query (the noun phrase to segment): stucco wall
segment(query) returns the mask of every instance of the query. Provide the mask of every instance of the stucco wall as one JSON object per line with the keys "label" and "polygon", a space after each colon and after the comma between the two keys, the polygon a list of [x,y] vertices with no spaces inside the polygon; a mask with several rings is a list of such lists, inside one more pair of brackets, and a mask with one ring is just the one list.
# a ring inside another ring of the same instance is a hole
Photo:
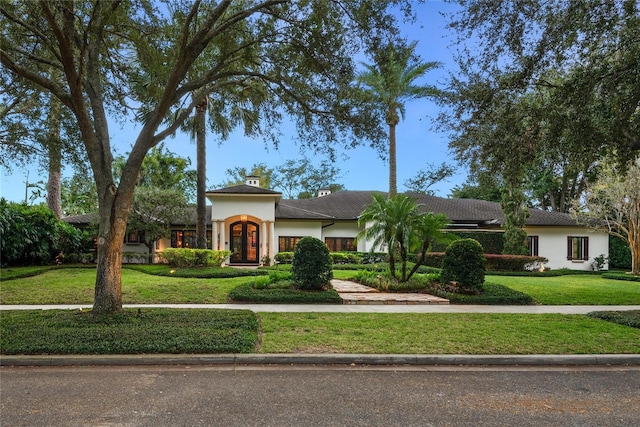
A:
{"label": "stucco wall", "polygon": [[[281,236],[296,237],[304,237],[309,236],[322,239],[322,230],[320,222],[308,221],[289,221],[281,220],[275,223],[275,238],[277,243],[277,239]],[[276,245],[275,250],[278,251],[277,244]]]}
{"label": "stucco wall", "polygon": [[234,216],[243,215],[250,215],[254,217],[259,218],[263,221],[275,221],[275,215],[274,196],[259,197],[245,196],[241,197],[221,196],[216,196],[215,199],[210,199],[212,203],[212,220],[223,220]]}
{"label": "stucco wall", "polygon": [[[608,245],[609,239],[607,234],[602,232],[596,232],[577,227],[573,228],[543,227],[528,227],[526,229],[528,236],[538,236],[539,240],[539,255],[548,258],[549,262],[545,265],[551,269],[559,269],[564,268],[576,270],[592,270],[593,259],[603,253],[608,258]],[[589,237],[589,260],[567,260],[567,236],[585,237]],[[604,269],[608,268],[607,264]]]}

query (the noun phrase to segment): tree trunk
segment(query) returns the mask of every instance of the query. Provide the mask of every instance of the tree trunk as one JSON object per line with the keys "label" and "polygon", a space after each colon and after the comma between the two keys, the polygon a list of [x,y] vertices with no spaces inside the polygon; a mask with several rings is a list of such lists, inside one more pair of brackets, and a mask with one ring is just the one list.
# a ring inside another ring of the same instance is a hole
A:
{"label": "tree trunk", "polygon": [[95,295],[93,311],[97,313],[114,313],[122,311],[122,289],[121,285],[122,253],[123,241],[126,228],[126,221],[121,223],[115,222],[109,234],[104,238],[101,234],[98,241],[97,271],[95,289]]}
{"label": "tree trunk", "polygon": [[206,112],[208,101],[206,97],[203,101],[196,106],[196,118],[195,122],[196,130],[197,166],[197,192],[196,221],[196,247],[202,249],[207,249],[206,228],[206,131],[205,126]]}
{"label": "tree trunk", "polygon": [[389,197],[394,197],[397,193],[397,175],[396,152],[396,124],[392,122],[389,122],[389,188]]}
{"label": "tree trunk", "polygon": [[640,225],[637,220],[635,221],[629,221],[628,238],[632,259],[632,274],[638,276],[636,275],[640,275]]}
{"label": "tree trunk", "polygon": [[50,99],[48,119],[49,129],[47,136],[48,164],[47,199],[47,206],[55,215],[59,220],[62,216],[61,201],[61,173],[62,157],[60,136],[61,104],[59,100],[52,95]]}

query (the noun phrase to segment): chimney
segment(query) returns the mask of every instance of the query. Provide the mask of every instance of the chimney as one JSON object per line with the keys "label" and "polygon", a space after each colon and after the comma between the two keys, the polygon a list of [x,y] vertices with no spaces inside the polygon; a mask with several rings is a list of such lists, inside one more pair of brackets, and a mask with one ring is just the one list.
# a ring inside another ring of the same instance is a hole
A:
{"label": "chimney", "polygon": [[246,176],[246,182],[245,180],[246,185],[256,187],[260,187],[260,177],[255,175],[249,175],[251,176]]}
{"label": "chimney", "polygon": [[326,196],[331,194],[331,190],[326,188],[323,188],[318,190],[318,194],[317,197],[321,197]]}

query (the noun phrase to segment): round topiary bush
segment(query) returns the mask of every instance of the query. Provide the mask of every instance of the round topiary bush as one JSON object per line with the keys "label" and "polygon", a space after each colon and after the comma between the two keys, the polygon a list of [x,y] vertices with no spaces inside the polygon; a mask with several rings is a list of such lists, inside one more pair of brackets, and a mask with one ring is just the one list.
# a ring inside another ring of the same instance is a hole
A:
{"label": "round topiary bush", "polygon": [[331,260],[327,246],[319,239],[311,237],[304,237],[295,245],[292,262],[292,277],[295,283],[295,287],[302,290],[323,290],[331,287],[330,282],[333,277]]}
{"label": "round topiary bush", "polygon": [[485,259],[483,253],[483,249],[479,242],[473,239],[462,239],[452,242],[446,249],[442,264],[441,280],[445,283],[456,282],[458,287],[463,291],[476,293],[482,290],[482,286],[484,282],[485,270]]}

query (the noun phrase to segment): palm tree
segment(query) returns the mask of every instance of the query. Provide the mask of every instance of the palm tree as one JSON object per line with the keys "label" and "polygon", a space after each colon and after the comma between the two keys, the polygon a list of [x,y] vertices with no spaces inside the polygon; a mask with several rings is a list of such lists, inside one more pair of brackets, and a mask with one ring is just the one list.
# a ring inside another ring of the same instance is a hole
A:
{"label": "palm tree", "polygon": [[207,248],[206,228],[206,126],[206,115],[208,104],[208,97],[205,97],[201,102],[196,105],[195,123],[196,143],[196,167],[197,173],[196,196],[196,248],[204,249]]}
{"label": "palm tree", "polygon": [[409,45],[390,43],[378,50],[374,55],[374,65],[364,64],[366,70],[358,75],[357,80],[380,105],[385,115],[385,121],[389,128],[389,198],[397,194],[396,153],[396,134],[395,130],[400,118],[404,119],[405,113],[404,103],[409,100],[427,97],[437,97],[440,93],[434,86],[413,84],[415,80],[423,76],[429,71],[440,66],[439,62],[423,62],[415,55],[416,40]]}
{"label": "palm tree", "polygon": [[[396,256],[401,262],[400,276],[399,281],[404,282],[410,279],[426,259],[426,254],[434,243],[446,242],[456,239],[457,237],[443,232],[449,222],[443,214],[421,213],[419,208],[414,199],[402,194],[387,198],[381,194],[374,194],[372,203],[363,211],[358,221],[359,225],[365,227],[357,237],[371,239],[374,247],[386,246],[389,258],[391,276],[396,279]],[[409,251],[414,251],[419,253],[416,263],[407,275],[407,264]]]}
{"label": "palm tree", "polygon": [[359,233],[358,238],[372,239],[373,247],[386,247],[389,259],[391,276],[396,279],[396,270],[395,266],[396,256],[399,256],[401,263],[401,281],[406,279],[406,265],[408,253],[411,244],[412,228],[415,218],[418,214],[418,209],[415,200],[402,194],[387,198],[382,194],[374,194],[372,203],[363,211],[358,220],[359,225],[365,227],[363,231]]}
{"label": "palm tree", "polygon": [[429,212],[414,218],[413,224],[413,231],[412,235],[413,239],[411,249],[419,254],[414,266],[409,273],[405,280],[409,280],[418,269],[426,261],[426,255],[435,243],[447,243],[457,239],[459,237],[442,231],[446,228],[449,222],[444,214],[436,214]]}

